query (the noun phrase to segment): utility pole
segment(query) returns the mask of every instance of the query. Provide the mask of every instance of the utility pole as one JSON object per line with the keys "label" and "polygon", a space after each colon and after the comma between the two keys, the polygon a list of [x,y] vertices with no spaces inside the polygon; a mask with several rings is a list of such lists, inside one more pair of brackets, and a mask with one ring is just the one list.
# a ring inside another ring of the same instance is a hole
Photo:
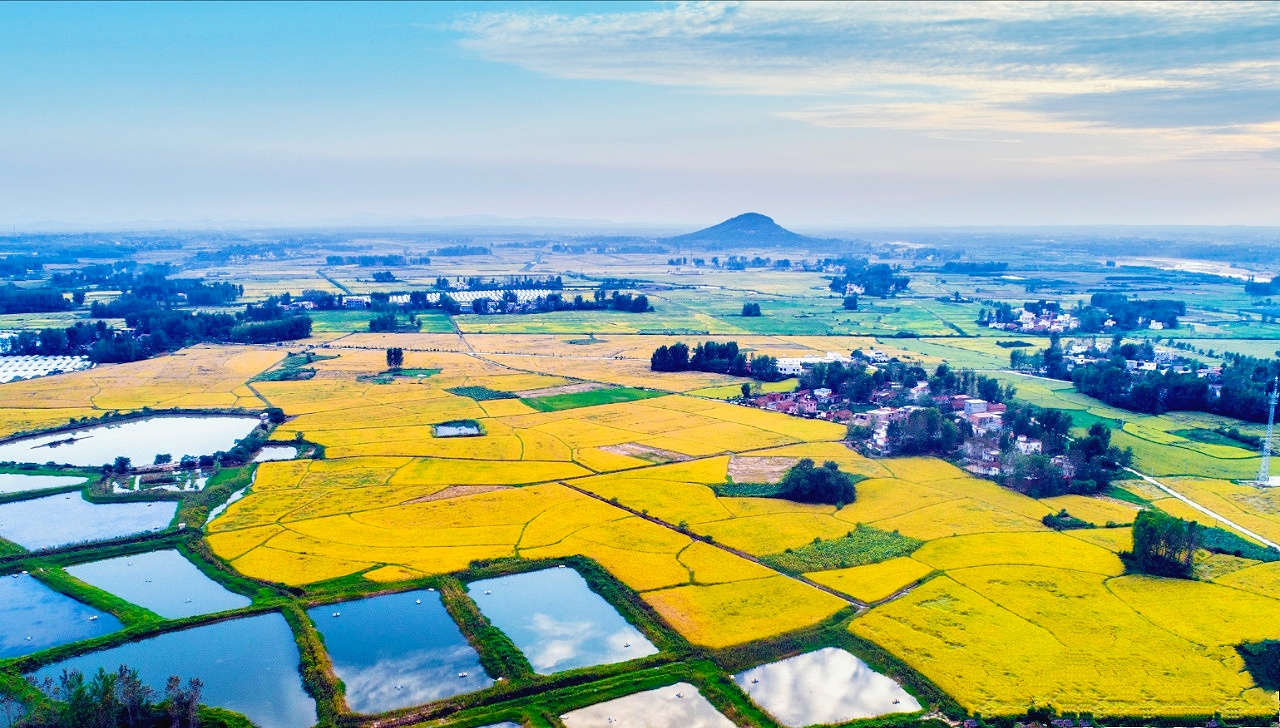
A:
{"label": "utility pole", "polygon": [[1273,386],[1269,401],[1269,416],[1265,439],[1263,445],[1261,465],[1256,484],[1260,487],[1271,487],[1270,462],[1273,446],[1273,440],[1275,425],[1275,416],[1278,399],[1280,399],[1280,375],[1273,382]]}

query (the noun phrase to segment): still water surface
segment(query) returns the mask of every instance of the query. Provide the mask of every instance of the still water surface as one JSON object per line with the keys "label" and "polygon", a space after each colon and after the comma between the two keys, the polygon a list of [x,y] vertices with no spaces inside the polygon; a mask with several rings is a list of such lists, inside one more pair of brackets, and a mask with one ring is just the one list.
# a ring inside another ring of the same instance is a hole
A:
{"label": "still water surface", "polygon": [[482,668],[478,656],[447,612],[437,592],[423,590],[379,596],[309,609],[308,614],[323,636],[336,673],[346,686],[346,698],[351,709],[358,713],[376,713],[425,703],[491,686],[493,681]]}
{"label": "still water surface", "polygon": [[505,633],[526,656],[537,674],[546,674],[583,667],[622,662],[658,653],[657,648],[623,618],[607,601],[591,590],[584,578],[571,568],[554,568],[477,581],[467,585],[469,594],[492,624]]}
{"label": "still water surface", "polygon": [[249,606],[250,598],[230,591],[208,577],[176,550],[168,549],[115,558],[67,567],[66,571],[78,579],[147,609],[168,619],[176,619],[231,610]]}
{"label": "still water surface", "polygon": [[0,536],[29,550],[53,548],[77,543],[97,541],[161,530],[169,526],[177,509],[177,503],[172,501],[121,503],[89,503],[77,492],[0,504]]}
{"label": "still water surface", "polygon": [[107,634],[121,629],[122,625],[114,616],[95,609],[51,589],[30,575],[0,576],[0,659],[22,656],[52,647]]}
{"label": "still water surface", "polygon": [[157,454],[168,453],[176,463],[184,455],[198,456],[231,449],[237,439],[247,436],[259,422],[257,417],[231,416],[156,416],[19,439],[0,444],[0,462],[7,461],[44,463],[48,462],[93,467],[113,462],[118,456],[129,457],[135,466],[152,464]]}
{"label": "still water surface", "polygon": [[815,724],[845,723],[855,719],[871,718],[891,713],[913,712],[921,709],[921,705],[894,680],[873,670],[859,658],[840,648],[824,648],[819,650],[757,667],[735,675],[733,679],[756,703],[783,725],[793,728]]}
{"label": "still water surface", "polygon": [[292,633],[283,617],[277,612],[191,628],[79,656],[47,666],[36,674],[41,679],[47,676],[56,680],[64,669],[74,669],[91,676],[101,667],[112,673],[122,664],[138,670],[143,682],[162,693],[168,676],[179,675],[184,683],[193,676],[203,681],[202,702],[240,712],[261,728],[307,728],[317,721],[315,702],[304,691],[298,670],[299,655]]}
{"label": "still water surface", "polygon": [[0,494],[20,492],[73,485],[84,483],[86,478],[78,476],[61,476],[0,473]]}

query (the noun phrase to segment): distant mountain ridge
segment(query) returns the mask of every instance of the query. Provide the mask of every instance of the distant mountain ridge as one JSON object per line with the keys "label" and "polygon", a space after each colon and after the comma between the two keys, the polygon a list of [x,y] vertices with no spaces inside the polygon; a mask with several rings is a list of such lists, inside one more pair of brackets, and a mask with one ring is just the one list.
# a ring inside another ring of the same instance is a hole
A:
{"label": "distant mountain ridge", "polygon": [[679,244],[716,244],[779,245],[819,242],[819,239],[803,236],[780,226],[771,218],[762,214],[750,212],[729,219],[716,225],[683,235],[667,238],[668,242]]}

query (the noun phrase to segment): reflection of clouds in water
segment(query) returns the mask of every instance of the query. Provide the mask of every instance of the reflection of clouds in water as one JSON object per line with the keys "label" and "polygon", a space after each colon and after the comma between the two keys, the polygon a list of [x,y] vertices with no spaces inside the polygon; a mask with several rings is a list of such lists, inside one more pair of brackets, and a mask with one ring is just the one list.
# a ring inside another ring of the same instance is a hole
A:
{"label": "reflection of clouds in water", "polygon": [[562,718],[567,728],[733,728],[734,724],[718,712],[691,684],[682,682],[667,687],[635,694],[566,713]]}
{"label": "reflection of clouds in water", "polygon": [[816,724],[839,723],[897,712],[911,712],[921,709],[919,703],[893,680],[874,671],[854,655],[838,648],[825,648],[820,650],[758,667],[736,675],[734,679],[755,701],[783,725],[794,727]]}
{"label": "reflection of clouds in water", "polygon": [[[346,685],[346,697],[352,711],[368,713],[379,712],[425,703],[438,699],[485,688],[494,684],[479,664],[474,651],[467,645],[447,649],[412,651],[397,658],[385,658],[371,665],[335,664],[335,671]],[[457,674],[466,671],[468,677],[460,678]]]}
{"label": "reflection of clouds in water", "polygon": [[527,652],[532,666],[537,672],[545,674],[551,671],[591,665],[621,662],[654,654],[658,651],[640,632],[629,626],[604,635],[601,626],[589,620],[561,620],[544,613],[536,613],[528,621],[528,629],[535,634],[535,642]]}
{"label": "reflection of clouds in water", "polygon": [[564,663],[574,660],[582,653],[584,643],[593,638],[596,632],[591,621],[559,620],[552,616],[544,613],[536,613],[529,618],[528,627],[535,636],[535,643],[530,651],[529,660],[535,671],[542,672],[551,670]]}

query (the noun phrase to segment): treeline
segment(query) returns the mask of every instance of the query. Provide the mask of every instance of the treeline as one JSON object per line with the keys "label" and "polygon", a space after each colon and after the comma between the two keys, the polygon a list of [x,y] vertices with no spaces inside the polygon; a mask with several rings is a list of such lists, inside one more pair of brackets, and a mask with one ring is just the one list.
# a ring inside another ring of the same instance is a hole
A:
{"label": "treeline", "polygon": [[0,288],[0,313],[9,314],[52,312],[64,311],[72,308],[74,304],[64,296],[63,292],[55,288],[46,287],[32,288],[20,288],[11,283]]}
{"label": "treeline", "polygon": [[887,264],[870,264],[866,258],[840,258],[833,263],[844,267],[844,275],[832,278],[828,288],[834,292],[844,294],[850,285],[859,286],[864,294],[881,297],[886,297],[907,289],[911,278],[903,273],[900,266],[891,266]]}
{"label": "treeline", "polygon": [[[468,277],[457,286],[452,285],[447,277],[437,277],[434,287],[439,290],[447,291],[456,289],[473,291],[492,290],[505,290],[509,289],[520,290],[539,289],[562,290],[564,286],[562,276],[507,276],[504,281],[493,277],[487,279],[477,276]],[[634,287],[632,284],[602,284],[600,288],[625,288]]]}
{"label": "treeline", "polygon": [[840,362],[820,362],[806,368],[799,377],[799,389],[811,389],[826,388],[855,404],[869,404],[872,394],[895,384],[900,384],[905,398],[906,392],[921,382],[928,382],[931,395],[938,396],[964,395],[980,398],[993,403],[1001,403],[1012,398],[1016,390],[1012,385],[1004,386],[996,379],[967,370],[955,370],[945,363],[938,366],[931,377],[922,366],[894,361],[876,365],[873,370],[865,360],[858,359],[847,365]]}
{"label": "treeline", "polygon": [[1127,369],[1123,358],[1118,356],[1106,361],[1075,367],[1069,378],[1080,392],[1117,407],[1137,412],[1159,414],[1168,411],[1201,411],[1253,422],[1266,422],[1269,413],[1268,400],[1271,383],[1280,372],[1280,361],[1227,354],[1221,374],[1214,383],[1193,373],[1177,373],[1172,370],[1135,373]]}
{"label": "treeline", "polygon": [[433,251],[435,255],[449,257],[480,255],[489,255],[491,251],[488,247],[482,246],[454,245],[437,249]]}
{"label": "treeline", "polygon": [[341,255],[326,255],[326,264],[331,266],[348,265],[356,265],[362,267],[390,267],[412,265],[430,265],[430,257],[414,256],[409,256],[397,254],[377,255],[366,254],[345,256]]}
{"label": "treeline", "polygon": [[83,355],[98,363],[120,363],[134,361],[201,342],[267,343],[308,338],[312,324],[310,317],[293,313],[273,319],[254,320],[244,314],[210,313],[155,308],[130,313],[125,318],[127,330],[119,330],[100,320],[94,323],[79,322],[72,327],[22,331],[10,341],[8,353],[27,355]]}
{"label": "treeline", "polygon": [[121,665],[116,672],[108,672],[100,668],[93,677],[87,678],[78,670],[64,671],[58,679],[46,678],[32,683],[50,700],[34,706],[15,725],[28,728],[196,728],[202,725],[208,728],[248,724],[240,720],[228,723],[226,711],[202,709],[200,705],[203,683],[194,677],[184,684],[178,676],[169,677],[162,692],[157,692],[142,681],[137,670]]}
{"label": "treeline", "polygon": [[696,345],[692,352],[684,342],[678,342],[669,346],[660,346],[651,354],[651,370],[661,372],[698,371],[748,377],[763,381],[776,381],[783,378],[777,369],[777,359],[767,355],[747,356],[735,341],[722,343],[709,341]]}
{"label": "treeline", "polygon": [[1115,321],[1114,326],[1122,330],[1132,330],[1145,327],[1154,321],[1169,329],[1178,327],[1178,317],[1186,315],[1186,305],[1184,301],[1168,299],[1132,299],[1120,293],[1094,293],[1090,299],[1090,305],[1075,312],[1080,321],[1080,330],[1086,332],[1100,332],[1107,328],[1105,323],[1109,318]]}
{"label": "treeline", "polygon": [[14,254],[0,257],[0,277],[7,278],[19,278],[24,277],[31,273],[39,273],[43,271],[44,261],[37,255],[26,255]]}
{"label": "treeline", "polygon": [[1268,281],[1266,280],[1261,281],[1251,280],[1245,282],[1244,287],[1246,294],[1253,296],[1263,296],[1280,295],[1280,276],[1277,276]]}

